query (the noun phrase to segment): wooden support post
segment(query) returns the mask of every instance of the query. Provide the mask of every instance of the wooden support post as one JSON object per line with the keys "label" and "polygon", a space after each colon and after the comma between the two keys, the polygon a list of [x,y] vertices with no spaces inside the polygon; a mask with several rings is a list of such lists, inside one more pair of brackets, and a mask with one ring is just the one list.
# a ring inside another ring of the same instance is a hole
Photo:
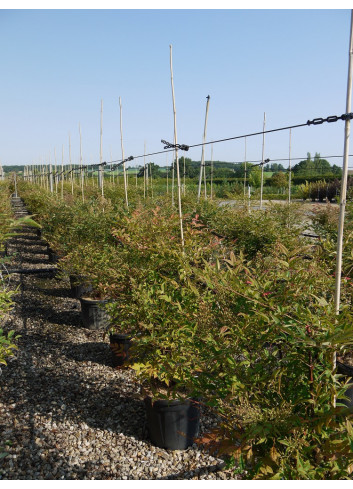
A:
{"label": "wooden support post", "polygon": [[82,136],[80,123],[79,122],[79,127],[80,145],[80,163],[81,181],[81,186],[82,200],[84,203],[84,169],[82,168],[83,164],[82,151]]}
{"label": "wooden support post", "polygon": [[[343,171],[341,184],[340,203],[339,220],[338,227],[336,268],[335,281],[335,297],[334,295],[335,310],[337,315],[339,314],[340,304],[341,279],[342,267],[343,234],[347,190],[348,168],[349,145],[350,129],[350,120],[348,117],[345,121],[344,136],[344,146]],[[347,88],[346,103],[346,114],[351,113],[352,83],[353,61],[353,9],[351,15],[350,45],[349,50],[349,62]]]}
{"label": "wooden support post", "polygon": [[288,202],[290,205],[291,201],[291,128],[289,131],[289,170],[288,189]]}
{"label": "wooden support post", "polygon": [[[178,151],[177,147],[175,151],[176,157],[176,170],[177,174],[178,194],[178,208],[179,212],[180,230],[181,243],[182,247],[182,251],[184,254],[184,240],[183,223],[183,219],[181,201],[181,195],[180,174],[179,170]],[[172,57],[172,45],[170,45],[170,61],[171,81],[172,97],[173,103],[174,125],[174,145],[177,145],[177,135],[176,114],[176,110],[174,90],[173,74]]]}
{"label": "wooden support post", "polygon": [[211,168],[210,185],[211,189],[210,190],[210,197],[212,201],[213,199],[213,143],[211,146]]}
{"label": "wooden support post", "polygon": [[260,209],[262,209],[263,201],[263,193],[264,173],[264,157],[265,139],[265,135],[266,117],[266,113],[264,113],[263,130],[263,134],[262,153],[261,174],[261,178],[260,195]]}
{"label": "wooden support post", "polygon": [[[198,196],[197,200],[199,203],[201,192],[201,188],[202,178],[204,166],[204,144],[206,141],[207,128],[208,114],[210,97],[209,95],[205,98],[207,98],[206,108],[205,121],[204,126],[203,141],[201,158],[200,167],[199,181],[198,192]],[[205,198],[207,198],[207,189],[206,191]]]}
{"label": "wooden support post", "polygon": [[246,191],[247,173],[247,139],[246,137],[244,138],[245,144],[244,161],[244,206],[246,202]]}
{"label": "wooden support post", "polygon": [[[101,100],[101,107],[100,128],[100,163],[101,165],[103,161],[102,142],[103,120],[103,100]],[[103,183],[104,177],[104,170],[102,165],[99,166],[98,175],[99,187],[101,188],[102,196],[104,196],[104,181]]]}
{"label": "wooden support post", "polygon": [[[125,159],[124,154],[123,139],[122,120],[122,106],[121,97],[119,97],[120,113],[120,128],[121,142],[122,160],[124,160]],[[128,197],[127,188],[127,182],[126,169],[125,162],[123,162],[123,163],[124,185],[126,206],[129,207]]]}
{"label": "wooden support post", "polygon": [[64,195],[64,145],[62,145],[62,158],[61,175],[61,197],[63,201]]}

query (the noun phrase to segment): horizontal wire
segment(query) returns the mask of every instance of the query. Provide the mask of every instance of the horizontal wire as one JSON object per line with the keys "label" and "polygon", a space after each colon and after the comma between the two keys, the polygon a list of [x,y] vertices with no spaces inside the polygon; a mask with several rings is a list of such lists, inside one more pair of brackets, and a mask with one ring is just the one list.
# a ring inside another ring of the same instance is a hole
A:
{"label": "horizontal wire", "polygon": [[[277,132],[292,129],[303,127],[310,127],[309,120],[305,123],[273,129],[251,133],[243,135],[226,138],[205,142],[199,143],[192,145],[188,145],[188,148],[194,148],[207,145],[245,138]],[[76,170],[84,169],[89,167],[93,168],[94,167],[104,166],[110,164],[116,164],[113,166],[117,167],[129,160],[133,160],[166,153],[173,152],[177,151],[180,148],[173,148],[145,154],[147,153],[135,156],[131,156],[127,159],[123,160],[114,160],[101,163],[92,164],[79,167],[75,167],[75,171]]]}
{"label": "horizontal wire", "polygon": [[[281,131],[285,131],[289,129],[294,129],[305,126],[310,128],[309,121],[301,124],[297,124],[290,126],[281,127],[274,129],[268,129],[265,131],[260,131],[247,134],[244,134],[240,136],[233,136],[228,138],[218,139],[201,143],[196,144],[188,145],[189,148],[196,148],[201,146],[205,146],[209,144],[213,144],[220,143],[228,141],[233,141],[237,139],[241,139],[250,137],[254,136],[258,136],[262,134],[269,134],[275,132]],[[166,149],[161,151],[156,151],[152,153],[146,153],[139,155],[131,157],[129,158],[136,160],[140,158],[144,158],[147,156],[152,156],[167,153],[173,152],[178,150],[178,148],[174,148],[170,149]],[[86,166],[94,167],[99,166],[103,166],[114,163],[122,164],[125,160],[118,160],[106,161],[102,163],[96,163]],[[80,169],[80,167],[78,168],[75,169]]]}

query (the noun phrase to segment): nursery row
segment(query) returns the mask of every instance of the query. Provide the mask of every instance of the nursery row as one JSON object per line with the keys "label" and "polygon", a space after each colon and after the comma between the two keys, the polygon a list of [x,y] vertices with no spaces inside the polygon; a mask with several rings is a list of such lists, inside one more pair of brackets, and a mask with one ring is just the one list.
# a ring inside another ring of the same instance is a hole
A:
{"label": "nursery row", "polygon": [[[11,235],[14,225],[11,206],[9,185],[4,182],[0,182],[0,318],[1,320],[12,307],[13,303],[12,301],[13,293],[8,286],[8,278],[4,271],[3,267],[6,263],[6,242]],[[16,347],[14,343],[14,332],[10,331],[5,334],[2,328],[0,326],[0,365],[6,365],[6,359],[13,355],[13,352]]]}
{"label": "nursery row", "polygon": [[[62,274],[71,277],[74,286],[84,285],[82,302],[102,301],[105,314],[95,315],[89,327],[103,327],[112,334],[125,336],[129,341],[127,366],[134,369],[146,392],[153,399],[196,399],[215,410],[222,420],[219,427],[198,442],[227,456],[230,464],[247,473],[248,478],[321,479],[349,478],[353,468],[351,412],[345,406],[345,394],[349,385],[345,378],[338,374],[332,361],[334,354],[348,359],[353,344],[351,258],[348,253],[344,256],[345,278],[342,285],[342,311],[337,318],[333,303],[334,281],[334,211],[329,207],[312,218],[314,230],[319,230],[324,239],[314,243],[301,236],[304,226],[300,206],[272,206],[263,211],[234,208],[205,200],[195,206],[194,199],[183,198],[184,248],[180,243],[179,216],[168,195],[144,200],[130,188],[129,209],[124,204],[123,190],[107,183],[103,199],[98,188],[86,186],[84,203],[78,186],[73,189],[66,182],[62,196],[22,181],[18,191],[42,229],[43,235],[58,258],[58,266]],[[348,218],[348,229],[352,228],[351,209]]]}

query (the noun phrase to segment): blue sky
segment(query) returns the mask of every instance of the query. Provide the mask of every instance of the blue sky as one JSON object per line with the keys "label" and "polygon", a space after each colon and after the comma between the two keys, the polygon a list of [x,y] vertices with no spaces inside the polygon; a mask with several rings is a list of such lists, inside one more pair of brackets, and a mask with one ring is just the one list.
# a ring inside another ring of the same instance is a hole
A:
{"label": "blue sky", "polygon": [[[211,96],[208,123],[207,140],[219,139],[262,130],[263,115],[266,111],[266,129],[303,123],[313,118],[345,113],[350,22],[350,9],[332,10],[0,10],[0,64],[1,68],[0,113],[0,163],[5,164],[26,164],[47,163],[50,155],[53,163],[55,147],[59,163],[64,144],[64,161],[68,164],[68,134],[71,134],[72,162],[79,163],[79,121],[82,128],[83,157],[86,163],[99,163],[100,102],[103,98],[103,160],[121,159],[119,109],[119,95],[122,99],[124,144],[125,156],[143,154],[145,140],[148,152],[163,150],[160,139],[173,140],[173,119],[168,45],[173,44],[173,65],[179,142],[192,145],[202,141],[207,94]],[[308,151],[325,155],[341,155],[343,151],[344,122],[292,130],[292,157],[304,157]],[[265,136],[265,159],[288,158],[289,135],[287,131]],[[214,160],[239,161],[244,160],[244,140],[215,144],[213,148]],[[262,136],[247,138],[247,160],[259,160],[262,153]],[[200,161],[201,148],[195,148],[184,155]],[[166,165],[167,157],[163,155],[150,158],[157,164]],[[342,159],[331,159],[332,163],[342,165]],[[210,158],[210,146],[206,146],[206,159]],[[132,164],[142,164],[141,159]]]}

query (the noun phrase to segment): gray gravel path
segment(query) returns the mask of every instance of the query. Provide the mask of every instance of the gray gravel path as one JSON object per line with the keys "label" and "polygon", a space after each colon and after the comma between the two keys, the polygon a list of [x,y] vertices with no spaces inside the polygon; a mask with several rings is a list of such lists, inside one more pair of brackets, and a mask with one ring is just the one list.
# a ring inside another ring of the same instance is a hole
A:
{"label": "gray gravel path", "polygon": [[[10,286],[18,288],[15,308],[1,325],[6,331],[13,329],[22,336],[18,341],[19,350],[2,371],[0,378],[0,446],[9,441],[8,456],[0,460],[0,480],[41,479],[118,480],[179,479],[238,479],[231,470],[225,470],[223,461],[213,457],[195,445],[184,451],[170,451],[154,447],[149,441],[145,423],[144,405],[139,386],[130,370],[113,370],[109,347],[101,332],[84,329],[80,321],[80,302],[70,297],[69,282],[46,274],[25,275],[12,274]],[[37,237],[34,230],[28,229],[19,237],[12,239],[9,245],[9,252],[12,256],[10,268],[50,268],[45,242]],[[201,433],[215,423],[215,419],[203,412],[201,426]]]}

